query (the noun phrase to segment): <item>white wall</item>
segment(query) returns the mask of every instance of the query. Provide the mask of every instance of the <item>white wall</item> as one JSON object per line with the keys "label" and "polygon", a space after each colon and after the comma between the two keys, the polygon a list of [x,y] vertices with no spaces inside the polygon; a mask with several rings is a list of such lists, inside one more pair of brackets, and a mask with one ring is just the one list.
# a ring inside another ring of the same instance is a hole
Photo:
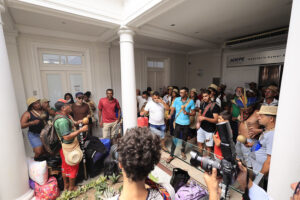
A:
{"label": "white wall", "polygon": [[258,83],[259,73],[259,65],[246,66],[234,67],[226,67],[227,57],[230,56],[244,54],[249,54],[269,50],[282,49],[286,48],[284,44],[279,46],[268,47],[262,48],[255,48],[239,50],[232,50],[228,49],[223,51],[219,50],[207,52],[199,53],[189,54],[187,59],[190,64],[187,65],[187,83],[188,87],[192,88],[196,88],[198,90],[203,87],[205,88],[212,83],[213,77],[221,77],[221,83],[227,84],[227,93],[233,93],[235,88],[238,86],[247,87],[249,83],[253,81]]}
{"label": "white wall", "polygon": [[[136,84],[136,88],[142,91],[147,88],[147,76],[146,57],[152,57],[165,58],[170,60],[170,64],[169,73],[166,73],[167,79],[169,78],[169,85],[175,85],[179,87],[185,86],[185,81],[186,81],[185,77],[186,71],[185,73],[186,65],[186,55],[182,54],[178,54],[172,53],[162,52],[137,48],[135,48],[135,62]],[[115,96],[121,103],[121,86],[120,63],[120,55],[119,46],[112,46],[110,50],[111,75],[112,79],[112,86],[114,90]]]}
{"label": "white wall", "polygon": [[221,77],[221,55],[220,51],[214,51],[212,52],[208,52],[193,54],[188,55],[188,73],[187,77],[188,87],[192,88],[196,88],[198,90],[201,88],[207,88],[212,82],[213,77]]}
{"label": "white wall", "polygon": [[280,46],[265,47],[259,48],[255,48],[240,50],[225,50],[223,54],[222,71],[222,80],[221,82],[226,84],[227,86],[227,93],[233,93],[235,89],[237,86],[248,87],[248,83],[253,82],[251,81],[258,83],[259,73],[259,65],[246,66],[236,67],[227,67],[226,64],[228,55],[229,56],[245,54],[249,54],[256,53],[268,50],[285,49],[285,45],[278,45]]}

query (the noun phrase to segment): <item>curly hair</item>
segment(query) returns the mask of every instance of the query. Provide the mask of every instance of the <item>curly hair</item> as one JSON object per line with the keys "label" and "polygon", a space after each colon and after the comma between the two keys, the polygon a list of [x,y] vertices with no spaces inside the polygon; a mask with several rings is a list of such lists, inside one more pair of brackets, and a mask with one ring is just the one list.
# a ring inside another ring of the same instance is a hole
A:
{"label": "curly hair", "polygon": [[119,160],[128,178],[135,182],[144,180],[153,169],[155,165],[159,162],[161,155],[160,151],[161,149],[159,136],[153,134],[149,128],[143,127],[135,127],[137,128],[128,129],[125,135],[118,143],[118,148],[117,153],[118,151]]}

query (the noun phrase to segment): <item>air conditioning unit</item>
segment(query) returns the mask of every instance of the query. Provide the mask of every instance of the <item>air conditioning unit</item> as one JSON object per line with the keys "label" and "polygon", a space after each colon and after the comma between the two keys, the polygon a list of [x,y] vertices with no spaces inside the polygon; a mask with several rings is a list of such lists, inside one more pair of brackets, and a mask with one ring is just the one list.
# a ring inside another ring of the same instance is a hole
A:
{"label": "air conditioning unit", "polygon": [[286,28],[275,29],[277,30],[272,30],[260,33],[258,33],[246,36],[233,39],[230,40],[225,42],[225,47],[228,48],[241,48],[248,47],[261,46],[275,44],[282,44],[287,42],[288,28],[289,27],[284,27]]}

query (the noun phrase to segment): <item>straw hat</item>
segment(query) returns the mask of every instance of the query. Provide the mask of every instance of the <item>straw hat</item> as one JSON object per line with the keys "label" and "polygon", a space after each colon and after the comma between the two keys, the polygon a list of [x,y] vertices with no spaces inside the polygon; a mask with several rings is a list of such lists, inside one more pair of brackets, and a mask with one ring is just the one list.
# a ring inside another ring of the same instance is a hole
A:
{"label": "straw hat", "polygon": [[277,106],[261,106],[260,111],[259,110],[258,114],[269,115],[275,115],[276,117],[277,113]]}
{"label": "straw hat", "polygon": [[42,104],[46,102],[50,102],[49,99],[45,98],[41,99],[40,103],[41,101],[41,105]]}
{"label": "straw hat", "polygon": [[273,85],[272,85],[268,86],[267,90],[268,89],[272,90],[275,94],[278,94],[278,87]]}
{"label": "straw hat", "polygon": [[197,93],[197,90],[194,88],[192,88],[191,91]]}
{"label": "straw hat", "polygon": [[211,88],[217,91],[218,90],[218,86],[214,84],[210,84],[208,88]]}
{"label": "straw hat", "polygon": [[71,152],[65,151],[64,152],[64,156],[65,154],[66,158],[65,160],[68,165],[73,166],[77,164],[82,160],[83,154],[81,150],[79,149],[81,148],[77,148],[73,149]]}
{"label": "straw hat", "polygon": [[39,100],[40,99],[38,99],[35,97],[32,97],[28,98],[26,102],[27,104],[27,106],[29,106]]}

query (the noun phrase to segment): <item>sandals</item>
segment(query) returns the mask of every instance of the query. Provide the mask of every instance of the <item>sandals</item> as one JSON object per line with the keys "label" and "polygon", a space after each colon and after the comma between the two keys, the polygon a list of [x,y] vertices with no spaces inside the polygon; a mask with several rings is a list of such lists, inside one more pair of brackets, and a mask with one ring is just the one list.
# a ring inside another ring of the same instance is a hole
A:
{"label": "sandals", "polygon": [[186,154],[182,153],[181,152],[182,159],[185,160],[187,159]]}
{"label": "sandals", "polygon": [[166,161],[169,165],[173,159],[174,160],[176,158],[171,156],[167,158]]}

